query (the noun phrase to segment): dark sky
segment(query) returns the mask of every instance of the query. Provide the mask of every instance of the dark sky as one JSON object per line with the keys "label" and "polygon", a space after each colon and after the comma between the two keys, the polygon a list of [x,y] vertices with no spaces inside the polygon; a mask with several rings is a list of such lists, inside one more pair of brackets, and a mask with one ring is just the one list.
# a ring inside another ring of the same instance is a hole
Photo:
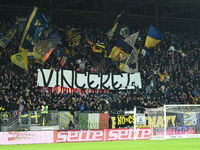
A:
{"label": "dark sky", "polygon": [[64,22],[82,24],[89,25],[99,25],[105,27],[110,26],[113,22],[115,18],[121,11],[125,11],[123,19],[124,23],[143,27],[152,24],[160,28],[172,30],[189,31],[199,31],[200,21],[200,0],[0,0],[0,18],[13,18],[16,16],[20,16],[25,17],[33,6],[38,6],[42,12],[46,15],[50,16],[54,22]]}

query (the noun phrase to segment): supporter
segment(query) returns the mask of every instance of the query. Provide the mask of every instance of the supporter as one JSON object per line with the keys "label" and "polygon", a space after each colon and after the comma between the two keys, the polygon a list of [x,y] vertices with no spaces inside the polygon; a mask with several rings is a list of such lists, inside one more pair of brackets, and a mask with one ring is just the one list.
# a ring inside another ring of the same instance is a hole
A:
{"label": "supporter", "polygon": [[[44,65],[37,64],[30,60],[29,63],[29,70],[26,72],[10,62],[10,56],[16,53],[18,49],[20,41],[20,37],[18,33],[5,50],[1,50],[0,59],[0,108],[5,111],[9,111],[13,112],[18,109],[20,113],[27,111],[33,111],[40,110],[44,100],[49,107],[49,110],[70,111],[88,111],[97,112],[106,111],[133,110],[134,106],[145,107],[157,107],[162,106],[165,104],[193,104],[200,103],[200,92],[199,85],[200,75],[199,66],[200,68],[199,60],[200,52],[198,35],[192,34],[173,34],[169,33],[165,34],[162,42],[155,49],[144,49],[143,44],[145,40],[145,32],[141,30],[140,39],[136,42],[136,46],[139,51],[139,72],[141,73],[142,81],[142,89],[129,90],[128,94],[124,94],[123,96],[116,91],[109,91],[108,95],[112,100],[100,97],[103,93],[90,94],[92,93],[73,92],[59,91],[58,88],[45,88],[37,87],[37,68],[56,69],[61,69],[59,68],[74,70],[81,72],[88,71],[94,73],[119,73],[119,69],[117,68],[116,64],[105,58],[100,59],[93,54],[86,40],[89,39],[94,42],[104,42],[106,33],[100,28],[83,27],[79,27],[76,29],[80,29],[81,39],[80,43],[77,47],[73,48],[64,43],[65,54],[68,58],[66,64],[62,67],[56,57],[56,51],[54,51]],[[47,36],[47,30],[45,30],[43,37]],[[62,41],[67,41],[66,37],[62,37]],[[67,25],[68,29],[73,25]]]}

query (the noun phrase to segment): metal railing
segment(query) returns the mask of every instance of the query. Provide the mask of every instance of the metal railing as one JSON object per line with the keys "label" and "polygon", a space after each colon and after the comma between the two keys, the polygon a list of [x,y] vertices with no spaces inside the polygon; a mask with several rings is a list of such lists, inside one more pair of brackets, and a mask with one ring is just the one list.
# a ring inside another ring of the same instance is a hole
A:
{"label": "metal railing", "polygon": [[80,129],[80,127],[79,123],[70,112],[66,111],[50,111],[46,114],[42,114],[41,111],[34,111],[30,112],[26,112],[21,114],[16,115],[16,116],[9,119],[10,120],[2,124],[1,131],[17,131],[36,130],[59,130],[76,129]]}
{"label": "metal railing", "polygon": [[18,129],[16,129],[20,127],[19,120],[19,115],[15,115],[17,116],[12,117],[6,122],[5,122],[1,125],[4,127],[3,130],[10,131],[12,131],[14,129],[20,130]]}
{"label": "metal railing", "polygon": [[[76,111],[72,112],[66,111],[50,111],[49,110],[47,114],[42,114],[41,111],[32,111],[30,112],[26,112],[19,114],[11,119],[1,126],[1,131],[23,131],[44,130],[67,130],[94,129],[105,129],[109,128],[110,122],[109,124],[109,119],[110,117],[108,112],[100,113],[82,112]],[[111,116],[112,115],[122,114],[121,113],[113,114],[112,112]],[[128,113],[135,113],[132,111]]]}

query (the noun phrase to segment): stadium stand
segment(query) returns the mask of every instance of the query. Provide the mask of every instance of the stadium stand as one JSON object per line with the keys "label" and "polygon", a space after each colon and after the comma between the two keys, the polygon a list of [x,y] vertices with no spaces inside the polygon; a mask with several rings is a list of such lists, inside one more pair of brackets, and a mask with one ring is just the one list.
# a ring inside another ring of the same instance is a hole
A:
{"label": "stadium stand", "polygon": [[[187,138],[200,138],[200,63],[199,59],[200,51],[200,25],[200,0],[168,0],[158,0],[70,0],[66,1],[62,0],[19,0],[15,1],[9,0],[0,2],[0,140],[0,145],[56,143],[107,141],[136,140],[157,140],[172,139]],[[187,142],[182,141],[176,142],[177,147],[187,149]],[[164,145],[161,140],[160,144],[166,149],[176,147],[170,141]],[[198,140],[194,139],[192,146],[198,146]],[[155,143],[152,148],[148,144],[144,149],[155,149]],[[127,146],[137,146],[137,141]],[[120,147],[112,147],[112,149],[120,149]],[[139,144],[142,146],[146,141]]]}
{"label": "stadium stand", "polygon": [[[123,92],[106,90],[106,94],[112,99],[110,101],[106,101],[100,98],[101,94],[105,94],[105,91],[91,92],[81,92],[78,90],[69,92],[67,89],[58,90],[58,88],[46,88],[37,87],[37,68],[54,69],[68,69],[83,72],[87,71],[95,73],[103,73],[112,72],[117,73],[122,72],[117,68],[117,64],[107,60],[107,58],[100,58],[92,52],[90,47],[86,40],[89,39],[94,42],[104,41],[106,34],[101,28],[93,28],[75,27],[75,25],[70,25],[66,24],[63,29],[66,30],[76,28],[81,36],[80,42],[74,50],[66,44],[62,44],[64,51],[64,56],[67,56],[67,62],[62,66],[57,59],[57,50],[53,51],[48,60],[42,65],[35,63],[31,59],[29,62],[29,70],[26,72],[15,65],[10,61],[10,56],[17,52],[20,42],[21,32],[17,33],[9,45],[5,49],[1,51],[0,64],[0,96],[0,105],[1,111],[9,111],[13,112],[17,110],[21,112],[28,111],[40,110],[44,100],[49,107],[49,110],[55,110],[86,111],[97,111],[122,110],[132,110],[134,106],[149,107],[157,107],[166,104],[188,104],[199,103],[200,96],[199,81],[200,75],[199,66],[200,68],[199,59],[200,52],[199,45],[199,37],[196,33],[174,34],[167,32],[163,34],[163,40],[154,48],[144,48],[145,37],[148,33],[143,30],[140,33],[136,45],[138,52],[138,62],[142,80],[142,89],[130,90]],[[11,27],[11,21],[8,21],[1,25],[1,32],[4,32]],[[67,41],[66,36],[62,36],[62,41]],[[63,26],[56,25],[56,27],[63,28]]]}

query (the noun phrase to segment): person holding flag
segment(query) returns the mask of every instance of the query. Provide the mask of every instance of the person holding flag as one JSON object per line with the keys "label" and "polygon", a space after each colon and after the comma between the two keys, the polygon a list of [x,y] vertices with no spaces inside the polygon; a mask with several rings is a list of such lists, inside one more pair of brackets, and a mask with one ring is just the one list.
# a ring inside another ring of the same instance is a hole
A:
{"label": "person holding flag", "polygon": [[109,40],[111,40],[117,27],[119,23],[119,20],[120,18],[124,12],[122,11],[117,17],[114,23],[112,28],[107,34]]}

